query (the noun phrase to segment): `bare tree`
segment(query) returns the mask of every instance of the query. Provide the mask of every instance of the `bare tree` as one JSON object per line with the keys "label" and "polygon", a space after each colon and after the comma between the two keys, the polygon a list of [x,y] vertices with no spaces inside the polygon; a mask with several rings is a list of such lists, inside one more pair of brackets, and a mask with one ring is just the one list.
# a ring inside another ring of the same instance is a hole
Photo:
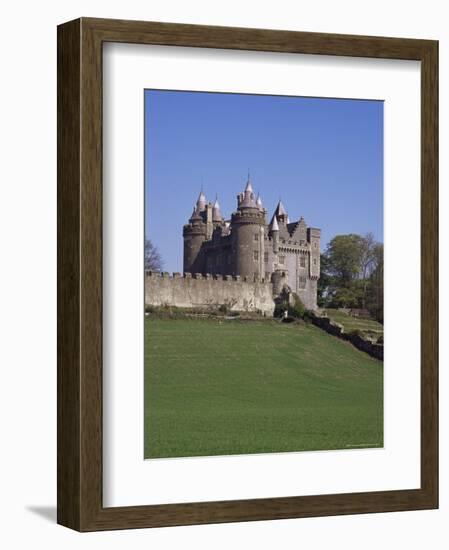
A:
{"label": "bare tree", "polygon": [[162,258],[157,248],[149,239],[145,239],[145,249],[144,253],[145,263],[145,271],[161,271],[163,266]]}

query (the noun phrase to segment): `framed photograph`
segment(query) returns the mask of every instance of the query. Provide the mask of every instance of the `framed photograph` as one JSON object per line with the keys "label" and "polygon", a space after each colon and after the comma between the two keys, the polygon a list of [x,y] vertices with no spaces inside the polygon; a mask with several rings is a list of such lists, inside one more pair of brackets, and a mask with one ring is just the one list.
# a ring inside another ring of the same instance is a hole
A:
{"label": "framed photograph", "polygon": [[82,18],[58,26],[58,523],[80,531],[135,528],[438,508],[438,43],[434,41]]}

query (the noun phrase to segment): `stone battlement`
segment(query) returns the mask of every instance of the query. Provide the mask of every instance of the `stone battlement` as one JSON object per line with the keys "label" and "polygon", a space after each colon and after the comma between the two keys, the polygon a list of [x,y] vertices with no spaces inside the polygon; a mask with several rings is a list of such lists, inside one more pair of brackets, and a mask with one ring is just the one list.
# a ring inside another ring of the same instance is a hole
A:
{"label": "stone battlement", "polygon": [[252,283],[257,282],[261,283],[270,282],[265,280],[264,278],[251,277],[213,274],[191,273],[167,272],[145,271],[145,277],[171,279],[184,279],[207,280],[212,280],[232,282],[247,282]]}
{"label": "stone battlement", "polygon": [[266,315],[272,315],[274,310],[273,291],[271,282],[245,280],[248,278],[226,275],[226,276],[206,274],[201,274],[157,272],[148,271],[145,275],[145,301],[146,305],[161,306],[165,305],[188,308],[194,308],[217,307],[221,305],[227,305],[232,311],[260,311]]}

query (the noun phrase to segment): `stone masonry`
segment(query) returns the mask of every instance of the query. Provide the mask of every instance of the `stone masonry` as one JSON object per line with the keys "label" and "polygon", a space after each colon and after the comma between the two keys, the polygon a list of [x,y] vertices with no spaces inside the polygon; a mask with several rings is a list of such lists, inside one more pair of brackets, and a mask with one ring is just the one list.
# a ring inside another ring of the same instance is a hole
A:
{"label": "stone masonry", "polygon": [[268,316],[273,316],[274,304],[271,283],[260,281],[247,281],[239,277],[195,274],[185,273],[183,277],[180,273],[175,273],[171,276],[167,273],[161,273],[147,272],[145,279],[145,296],[147,305],[162,306],[167,305],[188,308],[216,307],[222,305],[228,305],[231,311],[258,311]]}
{"label": "stone masonry", "polygon": [[302,217],[292,223],[283,204],[279,201],[270,222],[267,224],[267,211],[263,206],[261,198],[255,195],[249,176],[245,190],[237,195],[237,208],[228,221],[224,219],[217,199],[213,204],[207,201],[203,191],[199,196],[188,223],[183,227],[184,249],[184,273],[223,276],[246,278],[247,282],[259,283],[263,280],[272,283],[272,293],[275,300],[282,294],[295,292],[307,308],[313,310],[317,309],[317,284],[320,274],[320,229],[308,227]]}

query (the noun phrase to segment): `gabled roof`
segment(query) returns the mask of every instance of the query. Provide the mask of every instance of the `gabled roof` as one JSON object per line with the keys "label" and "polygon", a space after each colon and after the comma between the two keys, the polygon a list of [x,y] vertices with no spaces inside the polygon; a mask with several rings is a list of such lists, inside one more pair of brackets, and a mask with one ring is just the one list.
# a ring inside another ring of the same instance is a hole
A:
{"label": "gabled roof", "polygon": [[299,221],[295,221],[297,222],[288,223],[287,226],[288,231],[290,235],[293,235],[297,228],[299,224]]}

